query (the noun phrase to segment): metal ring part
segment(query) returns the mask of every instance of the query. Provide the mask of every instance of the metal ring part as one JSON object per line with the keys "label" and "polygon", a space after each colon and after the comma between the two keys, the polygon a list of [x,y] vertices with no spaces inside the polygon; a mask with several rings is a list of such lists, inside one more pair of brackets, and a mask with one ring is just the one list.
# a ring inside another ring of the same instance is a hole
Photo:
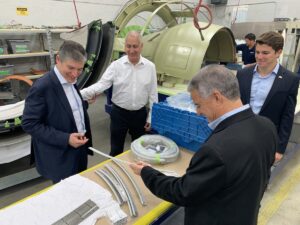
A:
{"label": "metal ring part", "polygon": [[123,187],[116,179],[113,175],[106,170],[102,169],[102,172],[106,174],[106,176],[110,178],[110,179],[114,184],[123,201],[123,202],[127,202],[127,196],[125,191]]}
{"label": "metal ring part", "polygon": [[126,193],[122,185],[117,181],[115,177],[111,175],[112,174],[107,171],[103,169],[102,170],[102,171],[105,175],[106,173],[106,176],[110,178],[110,179],[113,183],[116,188],[116,189],[120,195],[121,198],[123,202],[127,202],[128,200]]}
{"label": "metal ring part", "polygon": [[120,194],[115,186],[115,185],[112,180],[110,176],[109,177],[106,173],[105,174],[103,170],[99,169],[100,170],[95,170],[95,173],[100,176],[109,187],[112,191],[116,199],[120,206],[121,205],[124,203],[123,199],[122,199]]}
{"label": "metal ring part", "polygon": [[122,186],[124,189],[128,199],[128,204],[131,216],[134,217],[138,216],[137,210],[136,206],[128,189],[124,182],[117,172],[110,166],[109,165],[105,165],[105,166],[109,171]]}
{"label": "metal ring part", "polygon": [[145,198],[141,190],[133,178],[123,165],[116,160],[113,160],[113,161],[127,176],[131,182],[139,198],[142,205],[145,206],[147,205],[146,202]]}

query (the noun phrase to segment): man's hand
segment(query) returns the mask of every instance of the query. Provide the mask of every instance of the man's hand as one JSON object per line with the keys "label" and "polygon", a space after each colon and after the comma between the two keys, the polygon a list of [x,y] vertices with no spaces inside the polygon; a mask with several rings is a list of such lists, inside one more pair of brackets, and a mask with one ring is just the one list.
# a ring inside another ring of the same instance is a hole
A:
{"label": "man's hand", "polygon": [[145,127],[144,125],[145,131],[149,132],[151,129],[151,124],[147,122],[146,121]]}
{"label": "man's hand", "polygon": [[83,133],[71,133],[69,137],[69,145],[70,145],[75,148],[77,148],[85,144],[86,144],[89,139],[86,138]]}
{"label": "man's hand", "polygon": [[97,96],[96,95],[92,98],[87,100],[87,101],[89,104],[93,104],[96,100]]}
{"label": "man's hand", "polygon": [[276,152],[275,157],[275,162],[273,163],[277,163],[283,158],[283,154]]}
{"label": "man's hand", "polygon": [[141,173],[141,169],[142,171],[143,167],[148,166],[152,166],[149,164],[145,163],[141,161],[140,161],[136,163],[132,163],[129,165],[130,167],[136,175],[140,175]]}

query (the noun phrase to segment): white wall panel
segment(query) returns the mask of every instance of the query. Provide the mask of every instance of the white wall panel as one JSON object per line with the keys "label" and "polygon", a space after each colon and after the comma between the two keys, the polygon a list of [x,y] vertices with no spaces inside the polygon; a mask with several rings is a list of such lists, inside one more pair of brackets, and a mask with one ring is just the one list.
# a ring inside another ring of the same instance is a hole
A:
{"label": "white wall panel", "polygon": [[[274,21],[274,18],[289,18],[292,20],[296,18],[300,19],[299,11],[300,7],[300,0],[275,0],[271,1],[255,0],[241,0],[238,7],[238,0],[228,0],[227,6],[221,6],[223,5],[213,7],[214,17],[214,23],[220,24],[226,26],[230,26],[233,21],[237,7],[238,11],[236,23],[241,22],[269,22]],[[244,9],[247,8],[247,10]]]}
{"label": "white wall panel", "polygon": [[[1,9],[0,20],[0,25],[15,23],[20,23],[24,25],[31,25],[39,27],[43,25],[48,26],[67,26],[76,25],[77,21],[73,3],[72,0],[0,0]],[[299,12],[300,6],[300,0],[275,0],[271,1],[255,0],[240,0],[241,9],[242,8],[248,7],[248,11],[240,9],[238,12],[238,20],[245,22],[262,22],[273,21],[274,17],[288,17],[292,19],[296,18],[300,18]],[[101,18],[104,22],[113,20],[127,0],[76,0],[79,18],[83,26],[93,20]],[[227,6],[219,6],[211,5],[214,16],[214,23],[227,26],[231,26],[233,16],[236,11],[238,0],[228,0]],[[23,16],[17,15],[16,10],[17,7],[28,7],[28,16]],[[195,4],[199,0],[188,0],[187,2]],[[210,0],[206,0],[205,2],[210,2]]]}
{"label": "white wall panel", "polygon": [[[43,26],[41,25],[50,26],[55,26],[76,25],[77,21],[74,6],[72,0],[30,0],[26,1],[8,0],[0,0],[1,10],[0,20],[0,24],[20,23],[24,25]],[[77,10],[79,15],[79,18],[82,24],[83,25],[100,18],[105,21],[113,20],[121,8],[126,2],[126,0],[115,0],[111,1],[107,0],[106,1],[94,0],[85,0],[81,1],[76,1]],[[17,7],[28,7],[28,16],[23,16],[17,15],[16,10]]]}

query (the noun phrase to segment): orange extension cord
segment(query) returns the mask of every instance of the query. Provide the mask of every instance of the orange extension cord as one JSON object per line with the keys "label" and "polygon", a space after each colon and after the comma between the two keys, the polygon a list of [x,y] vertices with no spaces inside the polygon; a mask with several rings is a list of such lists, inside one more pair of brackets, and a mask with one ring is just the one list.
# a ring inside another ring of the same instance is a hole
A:
{"label": "orange extension cord", "polygon": [[0,79],[0,83],[5,81],[12,80],[19,80],[23,81],[29,85],[30,86],[32,86],[33,82],[29,79],[21,75],[10,75],[2,79]]}

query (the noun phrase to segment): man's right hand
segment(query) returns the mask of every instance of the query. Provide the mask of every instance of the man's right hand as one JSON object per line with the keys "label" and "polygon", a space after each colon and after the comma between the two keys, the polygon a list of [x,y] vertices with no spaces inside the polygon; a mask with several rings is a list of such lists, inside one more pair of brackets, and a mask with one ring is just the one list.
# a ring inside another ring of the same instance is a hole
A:
{"label": "man's right hand", "polygon": [[278,152],[276,152],[275,156],[275,160],[274,164],[278,163],[281,159],[282,161],[283,156],[284,155]]}
{"label": "man's right hand", "polygon": [[85,134],[79,133],[71,133],[69,137],[69,145],[75,148],[77,148],[85,144],[86,144],[89,139],[88,139],[83,135]]}
{"label": "man's right hand", "polygon": [[140,161],[136,163],[133,163],[129,164],[130,167],[136,175],[140,175],[141,174],[141,170],[144,168],[142,167],[149,166],[151,167],[151,165],[147,163]]}
{"label": "man's right hand", "polygon": [[94,96],[93,98],[87,100],[87,101],[89,104],[93,104],[96,100],[96,97],[98,96]]}

